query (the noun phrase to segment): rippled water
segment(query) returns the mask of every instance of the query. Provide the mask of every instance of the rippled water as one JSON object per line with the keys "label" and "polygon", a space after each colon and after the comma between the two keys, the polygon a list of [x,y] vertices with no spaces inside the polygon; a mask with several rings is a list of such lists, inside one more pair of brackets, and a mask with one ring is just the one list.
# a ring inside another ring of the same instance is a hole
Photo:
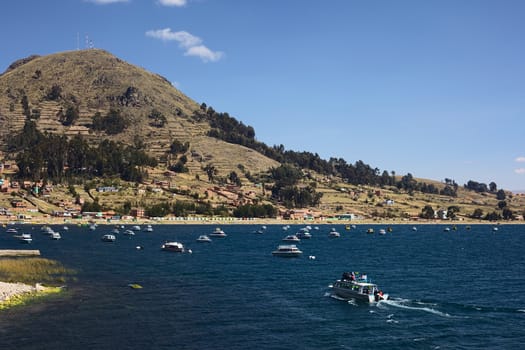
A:
{"label": "rippled water", "polygon": [[[446,233],[440,225],[421,225],[416,232],[409,226],[393,226],[393,232],[384,236],[365,234],[368,226],[360,225],[348,232],[343,225],[323,225],[312,231],[313,237],[298,244],[305,256],[295,259],[274,258],[271,253],[286,235],[281,226],[269,226],[263,234],[255,234],[258,226],[238,225],[222,226],[229,236],[223,239],[215,238],[210,245],[195,242],[198,235],[212,233],[213,226],[178,225],[174,226],[156,226],[153,233],[139,232],[132,238],[118,234],[116,243],[103,243],[99,238],[113,227],[100,227],[94,232],[76,226],[65,232],[58,227],[63,239],[53,242],[36,228],[25,226],[26,231],[32,231],[34,240],[30,248],[41,250],[43,256],[61,261],[65,266],[78,270],[77,281],[68,284],[68,292],[63,297],[0,313],[0,349],[39,349],[316,349],[439,349],[520,348],[525,341],[524,250],[524,225],[502,225],[496,233],[490,226],[473,226],[469,231],[463,226]],[[392,299],[372,305],[343,300],[332,295],[329,285],[347,270],[366,272]],[[192,250],[193,254],[179,254],[160,251],[160,245],[166,240],[178,240]],[[8,234],[0,233],[0,248],[24,248]],[[333,226],[342,234],[341,238],[328,238],[328,232]],[[130,289],[128,283],[139,283],[143,289]],[[292,226],[288,233],[296,232],[301,226]]]}

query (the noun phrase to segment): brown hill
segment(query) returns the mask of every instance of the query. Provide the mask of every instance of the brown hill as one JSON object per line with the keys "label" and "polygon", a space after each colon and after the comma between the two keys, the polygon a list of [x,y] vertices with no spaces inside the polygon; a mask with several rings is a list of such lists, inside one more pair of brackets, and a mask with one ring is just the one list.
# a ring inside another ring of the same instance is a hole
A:
{"label": "brown hill", "polygon": [[[92,186],[109,185],[119,188],[118,193],[108,192],[86,191],[84,185],[76,185],[73,192],[69,186],[57,184],[44,195],[35,197],[15,187],[8,188],[9,193],[0,193],[0,207],[11,207],[14,196],[23,200],[24,207],[12,209],[25,214],[25,207],[36,207],[43,214],[62,210],[73,204],[77,197],[86,202],[98,199],[104,208],[115,210],[127,203],[140,207],[165,202],[202,200],[210,203],[215,207],[223,206],[231,208],[244,203],[266,203],[270,201],[271,181],[262,177],[260,181],[248,181],[247,174],[256,175],[280,164],[249,148],[229,143],[206,136],[211,128],[207,118],[195,118],[194,114],[201,106],[179,91],[165,78],[125,62],[105,51],[91,49],[59,53],[47,56],[32,56],[14,62],[0,77],[0,147],[5,146],[7,137],[21,130],[28,116],[34,120],[41,131],[71,136],[80,134],[95,144],[105,138],[131,144],[139,141],[145,144],[147,151],[162,162],[157,169],[148,169],[149,177],[147,184],[126,183],[117,179],[97,179]],[[426,205],[430,205],[436,210],[445,210],[452,206],[459,206],[459,218],[466,218],[479,208],[484,214],[500,210],[495,194],[477,193],[460,188],[457,197],[405,192],[389,186],[384,187],[354,186],[335,176],[323,176],[312,173],[298,185],[304,187],[315,184],[316,190],[323,195],[319,206],[306,213],[331,215],[353,213],[367,219],[400,220],[418,216]],[[170,161],[167,152],[173,141],[189,142],[190,147],[187,153],[189,173],[175,174],[166,171],[163,163]],[[92,127],[95,114],[106,115],[112,110],[118,110],[129,126],[122,132],[111,135]],[[204,170],[207,165],[213,165],[218,172],[218,177],[225,178],[232,170],[238,173],[242,181],[242,189],[233,189],[210,182]],[[525,196],[509,195],[506,203],[518,216],[524,214]],[[64,123],[64,117],[70,109],[76,112],[73,123]],[[442,189],[445,185],[435,181],[436,188]],[[14,170],[2,174],[3,178],[12,175]],[[152,115],[162,115],[161,124]],[[417,179],[428,183],[432,180]]]}
{"label": "brown hill", "polygon": [[[187,167],[198,174],[207,163],[213,164],[219,172],[225,174],[237,168],[238,164],[243,164],[248,171],[255,173],[265,170],[278,163],[258,153],[241,146],[230,144],[205,136],[210,129],[209,123],[192,118],[193,113],[201,107],[177,89],[165,78],[125,62],[103,50],[92,49],[59,53],[46,56],[32,56],[14,62],[0,77],[0,124],[0,145],[5,145],[6,137],[21,130],[28,114],[34,116],[38,127],[41,131],[69,135],[82,134],[87,140],[98,141],[104,137],[130,144],[139,141],[144,143],[149,153],[157,157],[161,162],[166,160],[166,152],[174,140],[190,143],[190,155]],[[128,123],[128,127],[121,133],[110,135],[92,129],[93,117],[98,113],[105,115],[111,110],[118,110]],[[69,108],[77,111],[78,118],[70,125],[64,125],[63,118]],[[161,124],[155,123],[151,117],[153,110],[166,118]]]}

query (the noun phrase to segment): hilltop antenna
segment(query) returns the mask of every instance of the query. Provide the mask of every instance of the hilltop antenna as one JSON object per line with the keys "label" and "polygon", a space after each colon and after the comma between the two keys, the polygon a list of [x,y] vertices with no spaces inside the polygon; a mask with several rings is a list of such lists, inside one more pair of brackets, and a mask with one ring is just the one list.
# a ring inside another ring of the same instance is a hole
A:
{"label": "hilltop antenna", "polygon": [[93,49],[94,47],[93,40],[89,39],[88,33],[87,35],[86,33],[85,40],[85,48],[88,49]]}

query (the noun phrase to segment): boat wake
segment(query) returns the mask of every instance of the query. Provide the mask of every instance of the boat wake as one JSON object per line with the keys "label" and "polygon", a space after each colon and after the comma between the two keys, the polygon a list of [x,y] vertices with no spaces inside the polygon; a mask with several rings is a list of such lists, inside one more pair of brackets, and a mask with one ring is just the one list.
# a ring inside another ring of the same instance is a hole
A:
{"label": "boat wake", "polygon": [[398,298],[394,299],[384,300],[377,303],[377,307],[382,308],[387,308],[388,306],[395,307],[403,309],[419,311],[427,312],[433,314],[437,315],[441,317],[455,317],[447,313],[440,311],[435,308],[438,304],[420,302],[412,301],[405,299]]}

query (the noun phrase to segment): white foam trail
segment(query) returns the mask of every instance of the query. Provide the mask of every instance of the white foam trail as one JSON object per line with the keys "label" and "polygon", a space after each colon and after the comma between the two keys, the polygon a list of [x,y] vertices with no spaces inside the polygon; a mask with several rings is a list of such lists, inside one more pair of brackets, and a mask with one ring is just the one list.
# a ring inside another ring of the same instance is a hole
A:
{"label": "white foam trail", "polygon": [[525,313],[525,310],[523,309],[519,309],[516,311]]}
{"label": "white foam trail", "polygon": [[442,317],[452,317],[450,314],[439,311],[429,307],[416,307],[405,305],[401,302],[392,300],[385,300],[387,301],[382,301],[383,303],[396,307],[405,309],[414,310],[424,311],[430,313],[435,314]]}

